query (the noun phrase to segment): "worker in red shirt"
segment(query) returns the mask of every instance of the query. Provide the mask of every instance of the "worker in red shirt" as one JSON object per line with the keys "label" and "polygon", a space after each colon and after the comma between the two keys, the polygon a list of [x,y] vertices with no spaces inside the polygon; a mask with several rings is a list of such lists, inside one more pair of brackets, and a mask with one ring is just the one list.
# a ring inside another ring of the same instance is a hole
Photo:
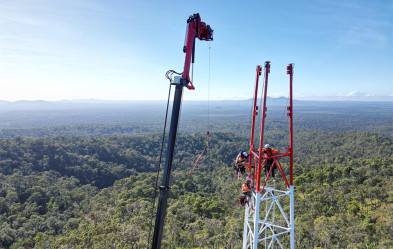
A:
{"label": "worker in red shirt", "polygon": [[[266,144],[262,150],[263,153],[265,154],[266,162],[263,170],[265,171],[266,175],[268,174],[273,163],[274,159],[269,157],[273,157],[275,154],[279,154],[279,151],[273,148],[268,144]],[[276,166],[276,165],[274,164],[271,174],[272,175],[274,181]]]}

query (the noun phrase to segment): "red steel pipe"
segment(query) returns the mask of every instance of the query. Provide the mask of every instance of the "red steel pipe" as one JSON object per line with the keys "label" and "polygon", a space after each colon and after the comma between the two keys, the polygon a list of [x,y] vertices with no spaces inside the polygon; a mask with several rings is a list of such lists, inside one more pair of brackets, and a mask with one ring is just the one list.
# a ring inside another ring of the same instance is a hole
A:
{"label": "red steel pipe", "polygon": [[[265,125],[266,111],[267,110],[266,105],[267,90],[268,82],[268,76],[270,72],[270,61],[266,61],[265,64],[265,72],[264,93],[263,100],[262,115],[261,120],[262,118],[261,124],[260,137],[259,154],[261,158],[263,146],[264,128]],[[261,170],[262,160],[258,160],[258,169],[256,182],[257,184],[256,189],[257,187],[257,192],[260,192],[260,184]]]}
{"label": "red steel pipe", "polygon": [[289,78],[290,96],[288,110],[289,111],[287,115],[289,116],[290,120],[290,148],[289,146],[288,151],[290,154],[290,184],[292,187],[293,183],[293,104],[292,102],[293,98],[292,91],[293,71],[293,63],[292,63],[287,66],[287,74],[289,74]]}
{"label": "red steel pipe", "polygon": [[[258,87],[259,83],[259,76],[260,76],[262,72],[262,68],[259,64],[256,68],[256,79],[254,96],[253,111],[252,123],[251,132],[250,146],[249,161],[249,173],[251,176],[251,171],[252,161],[253,155],[257,155],[256,154],[254,151],[254,138],[255,122],[255,118],[258,113],[257,112],[258,108],[257,103]],[[255,181],[255,173],[253,178],[253,185]],[[255,172],[255,165],[254,167],[254,174]]]}

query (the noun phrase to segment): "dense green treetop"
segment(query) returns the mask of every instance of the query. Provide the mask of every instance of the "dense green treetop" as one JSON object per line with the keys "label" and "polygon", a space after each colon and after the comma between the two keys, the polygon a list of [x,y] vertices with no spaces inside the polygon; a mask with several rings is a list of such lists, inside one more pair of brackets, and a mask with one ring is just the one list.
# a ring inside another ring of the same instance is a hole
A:
{"label": "dense green treetop", "polygon": [[[161,134],[147,134],[138,136],[25,138],[0,139],[0,246],[6,248],[131,248],[146,248],[156,177],[155,173],[158,162],[161,138]],[[295,187],[296,243],[299,248],[325,247],[330,248],[388,248],[393,246],[393,152],[393,144],[390,138],[371,133],[359,132],[327,132],[302,130],[295,133]],[[235,248],[239,240],[237,231],[242,232],[242,219],[235,201],[240,195],[241,182],[234,180],[231,166],[238,152],[249,147],[248,137],[232,133],[217,133],[211,135],[208,149],[190,178],[186,179],[187,173],[206,144],[206,134],[182,134],[178,136],[174,161],[168,212],[163,243],[165,248],[213,247]],[[264,140],[284,152],[288,146],[286,132],[271,127]],[[288,164],[283,160],[284,171],[288,172]]]}

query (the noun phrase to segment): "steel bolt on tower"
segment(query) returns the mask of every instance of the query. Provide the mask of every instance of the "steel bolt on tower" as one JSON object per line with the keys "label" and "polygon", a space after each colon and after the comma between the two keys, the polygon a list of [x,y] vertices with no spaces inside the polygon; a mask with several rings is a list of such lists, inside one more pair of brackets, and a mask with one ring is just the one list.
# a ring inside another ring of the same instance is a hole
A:
{"label": "steel bolt on tower", "polygon": [[[287,153],[282,153],[269,157],[262,152],[266,112],[266,102],[268,82],[268,78],[270,71],[270,61],[265,62],[263,100],[259,148],[255,149],[254,142],[255,118],[258,114],[258,108],[257,104],[259,77],[262,73],[262,67],[257,65],[256,74],[256,78],[252,124],[250,146],[249,173],[253,178],[252,207],[254,212],[251,212],[250,206],[246,205],[245,212],[243,242],[243,249],[250,248],[257,249],[259,244],[259,248],[272,248],[276,247],[280,248],[284,248],[281,242],[281,238],[288,234],[290,235],[289,243],[291,249],[295,249],[294,240],[294,197],[293,174],[293,124],[292,101],[292,88],[293,64],[287,65],[287,74],[289,75],[290,87],[289,105],[287,109],[290,121],[289,136],[290,144],[287,149]],[[268,180],[275,165],[285,183],[286,189],[277,189],[275,182],[272,186],[268,185]],[[290,178],[289,183],[282,166],[279,160],[282,157],[289,157],[290,167],[289,166]],[[267,175],[261,188],[261,181],[262,171],[267,159],[274,160]],[[289,197],[289,214],[285,212],[283,207],[280,201]]]}

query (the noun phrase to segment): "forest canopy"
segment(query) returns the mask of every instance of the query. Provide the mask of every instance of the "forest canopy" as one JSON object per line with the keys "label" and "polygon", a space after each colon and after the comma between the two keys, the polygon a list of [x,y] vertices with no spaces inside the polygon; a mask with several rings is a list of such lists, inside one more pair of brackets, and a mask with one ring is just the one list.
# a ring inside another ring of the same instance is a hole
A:
{"label": "forest canopy", "polygon": [[[79,137],[12,138],[0,140],[0,221],[0,244],[5,248],[109,248],[116,244],[116,248],[145,248],[150,227],[150,220],[160,145],[161,134],[147,134],[142,136]],[[392,139],[375,134],[362,132],[341,132],[297,131],[295,137],[295,184],[296,244],[299,248],[328,247],[360,247],[377,248],[393,246],[393,188],[391,183],[393,179],[393,146]],[[242,226],[239,231],[239,210],[235,203],[240,194],[241,182],[235,181],[231,167],[238,151],[247,148],[249,142],[247,138],[233,133],[212,133],[209,148],[189,180],[185,176],[204,147],[206,136],[202,134],[183,134],[178,137],[171,186],[171,193],[164,237],[165,248],[206,247],[235,248],[238,244]],[[288,140],[275,138],[285,137],[284,132],[272,129],[266,140],[280,150],[285,150]],[[284,162],[284,171],[289,169]]]}
{"label": "forest canopy", "polygon": [[[145,103],[140,102],[92,105],[80,104],[62,106],[42,103],[16,103],[2,109],[0,117],[0,248],[146,248],[149,236],[157,176],[165,106],[165,102]],[[392,102],[316,102],[294,101],[294,136],[295,228],[297,248],[393,248],[393,127]],[[243,215],[236,202],[240,195],[241,181],[235,181],[232,169],[235,157],[240,150],[249,150],[251,101],[212,101],[208,127],[207,102],[185,102],[175,149],[169,203],[163,238],[163,248],[236,248],[241,244]],[[288,123],[285,98],[269,99],[264,142],[283,152],[288,149]],[[206,144],[206,129],[211,132],[208,148],[189,180],[186,176]],[[282,160],[284,171],[288,174],[288,161]],[[260,126],[258,122],[256,134]]]}

